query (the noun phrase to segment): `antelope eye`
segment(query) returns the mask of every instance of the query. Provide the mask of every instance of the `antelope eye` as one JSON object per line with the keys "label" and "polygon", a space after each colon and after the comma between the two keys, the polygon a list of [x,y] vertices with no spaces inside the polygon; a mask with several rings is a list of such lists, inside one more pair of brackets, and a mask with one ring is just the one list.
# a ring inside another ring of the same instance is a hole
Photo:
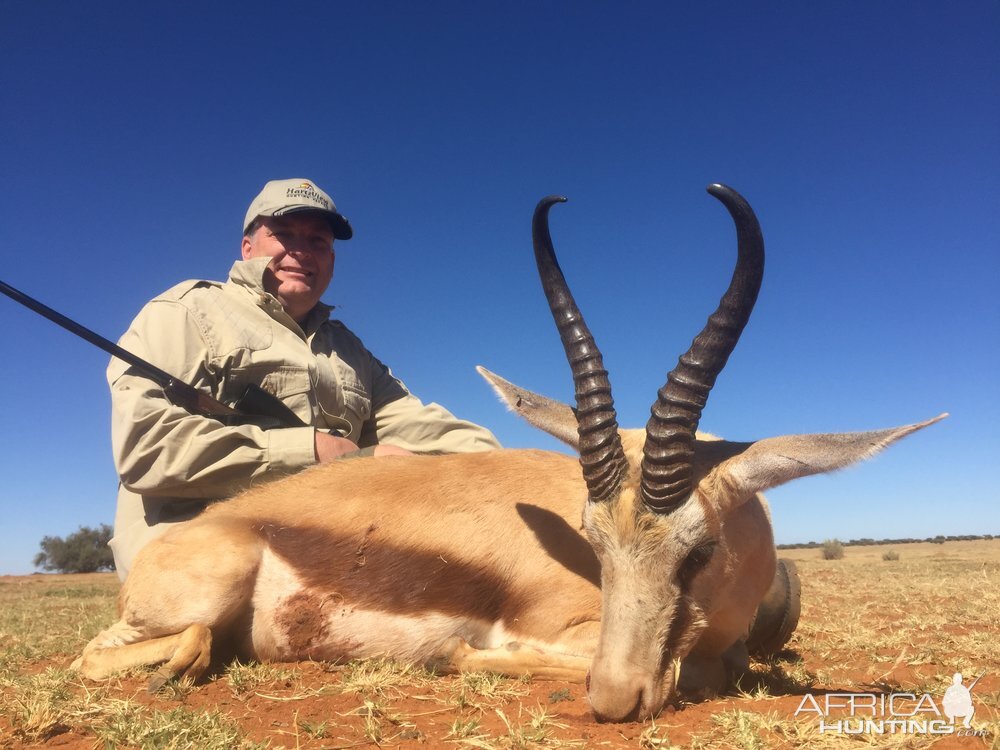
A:
{"label": "antelope eye", "polygon": [[698,546],[690,551],[679,569],[678,576],[682,588],[688,588],[696,574],[702,570],[710,561],[715,550],[715,542],[709,542]]}

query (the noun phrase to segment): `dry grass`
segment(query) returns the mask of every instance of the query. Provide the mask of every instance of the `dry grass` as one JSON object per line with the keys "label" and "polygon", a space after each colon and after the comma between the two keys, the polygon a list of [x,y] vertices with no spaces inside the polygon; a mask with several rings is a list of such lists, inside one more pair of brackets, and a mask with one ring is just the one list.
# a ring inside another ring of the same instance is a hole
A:
{"label": "dry grass", "polygon": [[[975,691],[976,723],[990,737],[948,738],[948,747],[1000,747],[1000,638],[1000,540],[844,548],[843,560],[823,560],[819,549],[782,550],[781,556],[796,559],[802,580],[802,618],[789,650],[773,661],[756,663],[730,696],[673,709],[641,725],[597,725],[590,714],[581,687],[507,679],[484,672],[442,678],[422,670],[377,659],[346,664],[229,664],[210,683],[149,698],[144,693],[146,674],[132,674],[99,684],[82,681],[65,668],[87,640],[113,619],[117,583],[112,575],[0,578],[0,749],[11,750],[55,744],[70,750],[101,748],[260,748],[435,747],[520,749],[541,747],[744,748],[926,747],[928,737],[900,735],[845,737],[819,733],[815,717],[793,715],[805,693],[906,691],[941,696],[956,670],[967,676],[988,672]],[[885,551],[899,552],[899,560],[883,560]]]}

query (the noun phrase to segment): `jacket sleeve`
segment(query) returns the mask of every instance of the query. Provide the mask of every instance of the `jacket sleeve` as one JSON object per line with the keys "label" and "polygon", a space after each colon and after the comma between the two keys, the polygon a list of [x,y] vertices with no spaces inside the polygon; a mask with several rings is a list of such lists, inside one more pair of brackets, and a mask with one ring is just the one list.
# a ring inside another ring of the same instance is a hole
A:
{"label": "jacket sleeve", "polygon": [[[265,478],[295,472],[315,462],[313,426],[265,430],[253,425],[227,426],[212,418],[192,414],[168,401],[157,384],[133,371],[126,363],[112,358],[107,374],[111,391],[113,460],[125,488],[142,495],[216,499],[230,496]],[[187,309],[178,301],[159,299],[147,304],[120,341],[120,346],[220,400],[223,383],[211,364],[213,355]]]}
{"label": "jacket sleeve", "polygon": [[362,429],[361,445],[369,445],[383,442],[410,450],[416,453],[453,453],[485,451],[501,448],[500,444],[492,433],[482,426],[457,418],[437,403],[425,404],[406,389],[379,360],[372,356],[373,378],[373,413]]}

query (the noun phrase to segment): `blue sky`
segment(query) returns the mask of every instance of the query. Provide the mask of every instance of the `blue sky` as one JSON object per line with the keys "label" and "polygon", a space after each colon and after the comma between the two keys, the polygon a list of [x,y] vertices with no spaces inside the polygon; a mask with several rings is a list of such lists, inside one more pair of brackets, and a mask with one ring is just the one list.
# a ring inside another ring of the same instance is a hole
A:
{"label": "blue sky", "polygon": [[[998,492],[1000,208],[1000,6],[993,0],[953,3],[850,0],[838,3],[335,3],[5,4],[0,39],[3,280],[115,340],[146,300],[184,278],[223,278],[236,255],[245,207],[267,179],[306,176],[328,190],[355,227],[355,239],[338,247],[336,276],[325,300],[419,396],[488,426],[510,447],[562,448],[505,412],[473,370],[477,363],[552,397],[570,401],[573,385],[532,265],[529,217],[538,198],[556,192],[570,197],[552,212],[552,232],[563,268],[604,354],[622,424],[643,426],[657,389],[725,290],[735,255],[733,225],[704,187],[719,180],[741,191],[759,214],[769,255],[757,310],[704,411],[702,428],[739,441],[789,433],[861,430],[915,422],[948,410],[952,416],[858,468],[797,482],[769,493],[778,541],[1000,533]],[[1,297],[5,355],[0,367],[2,465],[0,573],[30,573],[40,537],[113,520],[116,477],[110,455],[106,355]]]}

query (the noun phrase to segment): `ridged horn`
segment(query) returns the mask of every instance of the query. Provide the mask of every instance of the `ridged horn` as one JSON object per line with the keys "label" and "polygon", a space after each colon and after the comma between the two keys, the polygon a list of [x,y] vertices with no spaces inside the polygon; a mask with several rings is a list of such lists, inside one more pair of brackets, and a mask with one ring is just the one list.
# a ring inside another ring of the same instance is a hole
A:
{"label": "ridged horn", "polygon": [[731,282],[717,309],[668,377],[651,410],[641,467],[640,495],[647,508],[658,513],[670,513],[689,497],[693,482],[692,460],[696,430],[711,389],[733,350],[751,314],[761,283],[764,264],[764,244],[759,224],[748,202],[735,191],[721,184],[712,184],[707,191],[724,204],[735,222],[738,241],[738,258]]}
{"label": "ridged horn", "polygon": [[620,441],[608,374],[603,365],[602,357],[569,289],[554,252],[548,225],[548,213],[553,204],[567,201],[563,196],[547,196],[538,203],[532,220],[532,232],[536,263],[543,288],[556,324],[573,374],[577,407],[580,460],[590,500],[597,502],[610,500],[618,493],[627,470],[627,464]]}

